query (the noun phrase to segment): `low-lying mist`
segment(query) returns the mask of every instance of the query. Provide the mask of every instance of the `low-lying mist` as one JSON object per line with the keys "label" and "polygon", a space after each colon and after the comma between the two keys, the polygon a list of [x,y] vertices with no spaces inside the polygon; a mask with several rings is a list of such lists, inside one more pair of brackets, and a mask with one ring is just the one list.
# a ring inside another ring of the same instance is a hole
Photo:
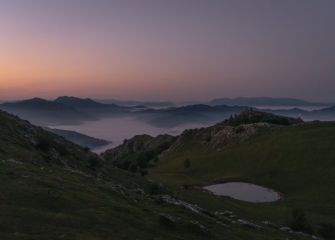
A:
{"label": "low-lying mist", "polygon": [[111,144],[98,148],[92,150],[96,152],[101,152],[109,148],[114,147],[122,143],[126,139],[128,139],[136,135],[147,134],[152,136],[156,136],[162,134],[176,135],[180,134],[183,130],[191,128],[196,128],[203,127],[211,125],[210,123],[206,124],[197,124],[191,123],[187,124],[183,124],[173,127],[168,128],[164,127],[159,127],[151,125],[145,122],[139,120],[133,117],[117,117],[113,118],[106,118],[95,121],[90,121],[77,125],[65,125],[49,126],[52,128],[74,131],[97,138],[105,139],[111,141]]}

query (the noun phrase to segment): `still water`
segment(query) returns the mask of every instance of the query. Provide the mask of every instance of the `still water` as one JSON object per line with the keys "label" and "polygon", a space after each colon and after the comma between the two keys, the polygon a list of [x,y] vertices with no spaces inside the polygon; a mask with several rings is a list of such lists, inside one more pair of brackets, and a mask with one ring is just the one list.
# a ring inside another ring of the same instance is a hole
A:
{"label": "still water", "polygon": [[204,189],[209,191],[216,195],[221,196],[227,196],[239,200],[243,201],[256,203],[267,202],[273,202],[278,200],[281,198],[281,194],[271,189],[260,186],[254,184],[239,182],[231,182],[229,183],[217,184],[204,187]]}

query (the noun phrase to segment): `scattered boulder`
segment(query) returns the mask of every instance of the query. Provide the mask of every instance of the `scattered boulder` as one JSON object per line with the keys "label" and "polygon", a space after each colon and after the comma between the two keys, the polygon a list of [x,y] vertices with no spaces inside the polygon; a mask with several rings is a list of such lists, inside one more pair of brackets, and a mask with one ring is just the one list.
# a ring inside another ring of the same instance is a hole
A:
{"label": "scattered boulder", "polygon": [[193,212],[201,215],[203,211],[203,209],[202,209],[196,205],[180,200],[172,197],[173,196],[167,195],[162,195],[155,197],[157,198],[161,201],[165,203],[171,204],[173,205],[180,206],[189,210]]}
{"label": "scattered boulder", "polygon": [[281,229],[280,230],[284,232],[293,233],[293,231],[290,227],[284,226],[279,228]]}
{"label": "scattered boulder", "polygon": [[279,229],[279,226],[271,222],[266,220],[266,221],[261,222],[263,223],[263,224],[275,229]]}
{"label": "scattered boulder", "polygon": [[190,221],[190,228],[193,230],[203,234],[209,235],[210,233],[209,229],[197,221],[192,221],[194,220]]}
{"label": "scattered boulder", "polygon": [[252,229],[259,230],[263,229],[262,228],[262,227],[258,225],[253,223],[246,220],[240,219],[238,219],[237,222],[242,225],[248,227]]}

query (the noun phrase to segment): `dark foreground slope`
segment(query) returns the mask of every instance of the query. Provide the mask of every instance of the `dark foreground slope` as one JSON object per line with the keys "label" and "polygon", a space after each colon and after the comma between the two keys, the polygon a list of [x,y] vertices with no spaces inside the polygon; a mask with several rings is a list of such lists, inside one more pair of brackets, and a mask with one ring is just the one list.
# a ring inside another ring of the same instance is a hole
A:
{"label": "dark foreground slope", "polygon": [[0,239],[29,239],[34,240],[43,239],[86,239],[90,240],[103,239],[304,239],[299,235],[291,235],[265,226],[261,227],[243,222],[235,223],[221,215],[215,215],[213,211],[208,211],[203,208],[181,200],[175,191],[157,185],[111,166],[96,155],[86,151],[81,147],[71,143],[58,136],[43,130],[4,112],[0,113]]}
{"label": "dark foreground slope", "polygon": [[[248,111],[215,126],[207,128],[188,130],[178,137],[171,147],[158,156],[159,160],[149,170],[149,177],[174,189],[178,189],[180,196],[213,210],[222,209],[230,209],[237,213],[244,214],[250,218],[272,221],[279,225],[287,225],[292,224],[292,213],[299,211],[305,214],[305,218],[300,219],[302,225],[296,230],[317,234],[327,226],[329,231],[334,231],[335,217],[335,158],[335,123],[318,122],[312,123],[304,123],[297,119],[285,118],[253,111]],[[271,188],[283,193],[283,199],[278,202],[257,204],[243,202],[224,197],[216,197],[209,193],[201,191],[199,187],[214,183],[228,181],[240,181],[253,183]]]}

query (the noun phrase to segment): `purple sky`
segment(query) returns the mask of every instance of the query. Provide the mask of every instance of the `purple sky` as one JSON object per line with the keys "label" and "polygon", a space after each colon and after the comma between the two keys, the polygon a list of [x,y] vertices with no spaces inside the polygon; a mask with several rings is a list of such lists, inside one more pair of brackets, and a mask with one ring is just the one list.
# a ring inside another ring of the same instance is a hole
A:
{"label": "purple sky", "polygon": [[313,100],[335,101],[335,1],[329,0],[148,0],[0,0],[0,99],[23,98],[37,96],[50,98],[59,95],[69,95],[108,98],[159,100],[205,100],[220,97],[251,96],[295,97]]}

